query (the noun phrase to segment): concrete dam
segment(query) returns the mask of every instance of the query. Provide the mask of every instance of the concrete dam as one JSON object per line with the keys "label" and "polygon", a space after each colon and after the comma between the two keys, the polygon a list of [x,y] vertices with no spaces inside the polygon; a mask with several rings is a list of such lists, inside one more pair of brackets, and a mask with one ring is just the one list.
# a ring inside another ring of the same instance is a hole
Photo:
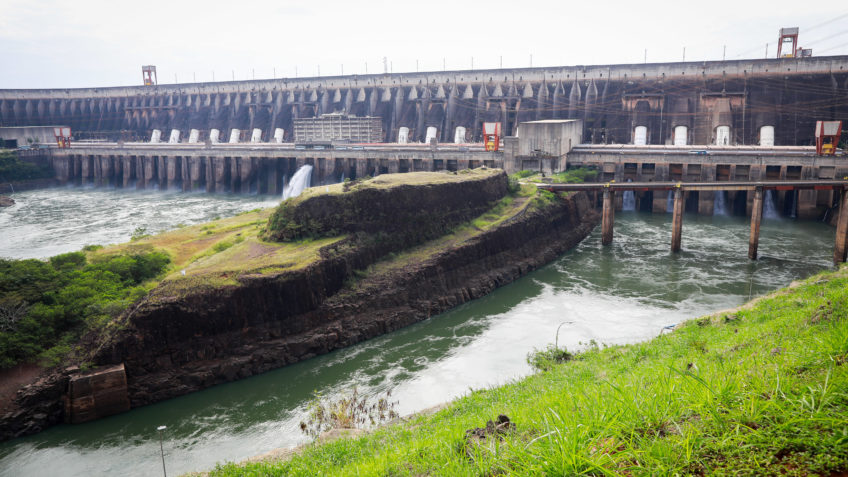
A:
{"label": "concrete dam", "polygon": [[282,129],[280,141],[293,141],[293,120],[335,112],[381,118],[383,142],[394,143],[403,127],[411,142],[424,142],[429,133],[440,142],[480,142],[483,122],[501,122],[504,136],[515,136],[520,122],[548,119],[579,119],[584,122],[581,144],[624,144],[811,145],[815,120],[848,118],[848,56],[817,57],[647,64],[576,66],[360,75],[205,83],[74,89],[0,90],[0,123],[4,126],[65,125],[73,128],[75,140],[148,141],[154,129],[167,134],[176,130],[184,143],[196,129],[195,140],[203,142],[214,128],[225,139],[235,131],[239,141],[271,142]]}

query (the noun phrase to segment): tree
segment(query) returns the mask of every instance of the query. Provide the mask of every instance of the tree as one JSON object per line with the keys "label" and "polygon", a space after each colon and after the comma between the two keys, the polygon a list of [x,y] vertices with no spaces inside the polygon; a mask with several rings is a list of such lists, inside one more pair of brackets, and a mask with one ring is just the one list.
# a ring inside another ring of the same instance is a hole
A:
{"label": "tree", "polygon": [[18,323],[26,314],[28,310],[28,306],[22,302],[17,304],[0,304],[0,331],[5,332],[13,331]]}

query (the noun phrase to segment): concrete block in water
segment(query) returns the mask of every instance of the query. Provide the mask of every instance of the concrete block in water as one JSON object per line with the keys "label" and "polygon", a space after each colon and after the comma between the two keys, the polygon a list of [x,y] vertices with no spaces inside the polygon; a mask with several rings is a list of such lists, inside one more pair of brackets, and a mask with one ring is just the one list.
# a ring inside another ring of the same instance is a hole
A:
{"label": "concrete block in water", "polygon": [[68,391],[65,401],[65,421],[73,424],[85,422],[126,411],[130,409],[125,368],[123,363],[118,365],[71,377],[68,386]]}

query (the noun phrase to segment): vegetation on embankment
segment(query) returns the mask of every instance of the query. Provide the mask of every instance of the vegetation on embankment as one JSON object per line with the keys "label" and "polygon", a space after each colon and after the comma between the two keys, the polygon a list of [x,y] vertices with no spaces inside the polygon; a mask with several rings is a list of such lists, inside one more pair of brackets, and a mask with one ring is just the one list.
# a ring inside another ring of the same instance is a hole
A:
{"label": "vegetation on embankment", "polygon": [[[309,446],[287,461],[219,465],[211,475],[574,475],[841,475],[848,467],[848,267],[838,271],[819,274],[794,287],[781,290],[732,312],[724,312],[683,323],[674,331],[644,343],[623,346],[593,347],[562,363],[545,363],[546,370],[501,387],[472,392],[432,416],[419,416],[356,439],[345,439],[322,445]],[[477,430],[484,438],[468,436],[467,430],[483,427],[501,413],[508,416],[515,428],[493,433]]]}
{"label": "vegetation on embankment", "polygon": [[19,160],[14,151],[10,150],[0,150],[0,181],[7,182],[14,182],[28,180],[53,178],[54,172],[48,165],[39,165],[24,161]]}
{"label": "vegetation on embankment", "polygon": [[545,178],[542,173],[531,170],[525,170],[519,171],[511,176],[519,180],[526,182],[542,183],[544,178],[551,183],[582,183],[593,180],[598,174],[597,170],[585,167],[579,167],[550,175],[549,177]]}
{"label": "vegetation on embankment", "polygon": [[82,335],[87,332],[105,327],[131,304],[147,293],[152,286],[151,280],[160,275],[168,266],[170,259],[166,253],[153,251],[96,255],[91,247],[88,251],[61,254],[44,261],[34,259],[24,260],[0,259],[0,368],[8,368],[20,363],[38,360],[47,365],[57,365]]}

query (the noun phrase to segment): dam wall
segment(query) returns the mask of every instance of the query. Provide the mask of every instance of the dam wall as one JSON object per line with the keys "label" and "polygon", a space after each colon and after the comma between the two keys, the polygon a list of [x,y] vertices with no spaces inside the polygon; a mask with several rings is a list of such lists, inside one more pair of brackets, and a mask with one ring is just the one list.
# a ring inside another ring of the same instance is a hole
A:
{"label": "dam wall", "polygon": [[261,142],[273,141],[278,128],[283,130],[283,140],[292,141],[293,120],[335,112],[381,118],[384,142],[396,142],[400,128],[408,128],[410,142],[423,142],[429,128],[436,128],[439,142],[453,142],[458,126],[466,129],[465,141],[480,142],[482,122],[501,122],[504,137],[516,135],[519,122],[544,119],[581,119],[585,123],[582,142],[599,144],[616,143],[757,144],[763,140],[779,145],[811,145],[815,121],[848,118],[848,56],[614,65],[600,65],[337,76],[225,82],[72,89],[0,89],[0,123],[4,126],[71,125],[76,139],[147,140],[155,128],[167,137],[172,130],[180,131],[180,138],[189,138],[192,129],[197,130],[201,141],[215,128],[226,139],[234,129],[238,138],[259,128]]}

